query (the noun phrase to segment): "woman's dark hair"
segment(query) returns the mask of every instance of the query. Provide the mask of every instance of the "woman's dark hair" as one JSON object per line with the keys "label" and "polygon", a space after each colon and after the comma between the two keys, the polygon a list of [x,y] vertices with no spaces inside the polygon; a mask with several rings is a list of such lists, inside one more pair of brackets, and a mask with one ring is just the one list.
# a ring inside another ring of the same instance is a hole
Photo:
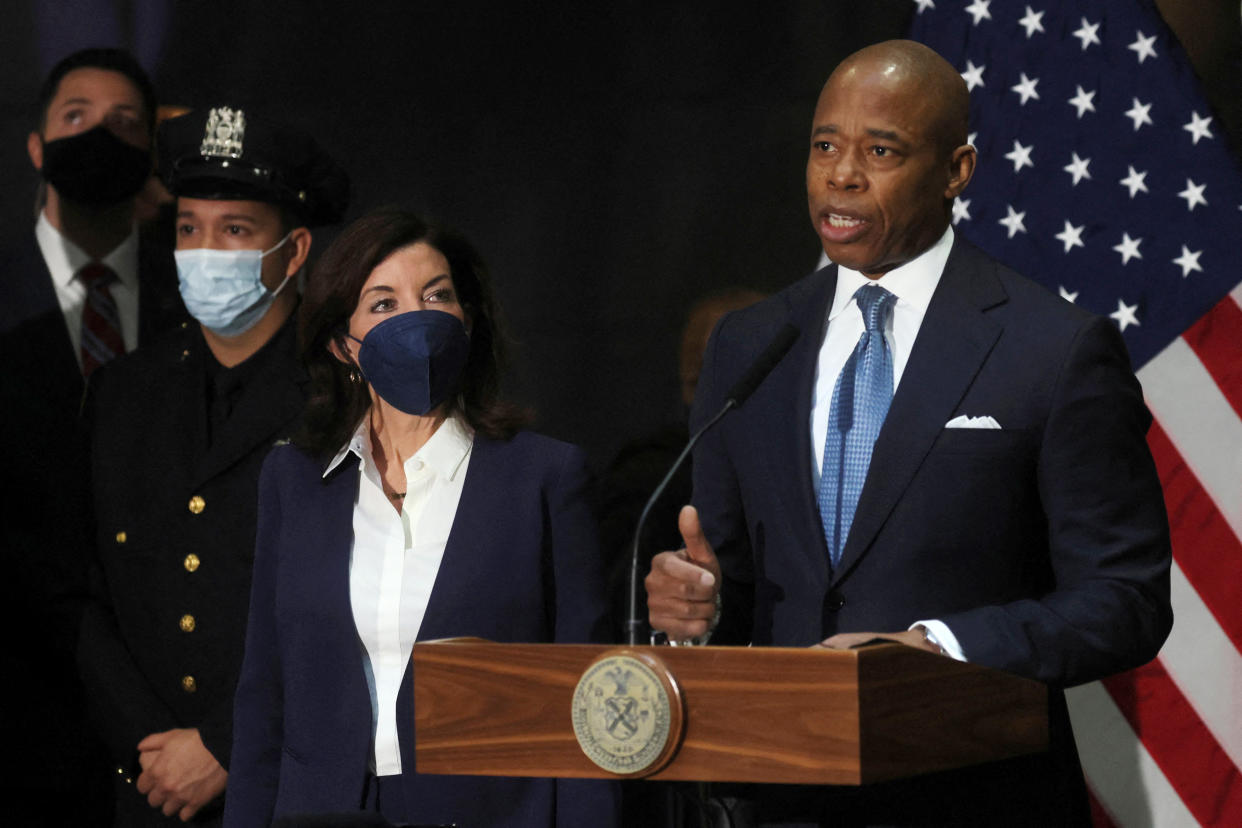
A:
{"label": "woman's dark hair", "polygon": [[464,237],[397,208],[378,209],[350,224],[331,244],[313,269],[306,285],[299,316],[299,346],[312,382],[298,444],[316,455],[332,454],[345,444],[372,402],[367,385],[350,377],[357,369],[340,361],[328,350],[331,342],[344,352],[349,320],[358,303],[363,286],[374,269],[396,251],[421,241],[438,250],[448,261],[456,292],[470,327],[470,351],[457,396],[449,405],[481,436],[505,440],[524,424],[526,417],[519,409],[501,400],[499,383],[504,360],[503,338],[486,269],[476,250]]}

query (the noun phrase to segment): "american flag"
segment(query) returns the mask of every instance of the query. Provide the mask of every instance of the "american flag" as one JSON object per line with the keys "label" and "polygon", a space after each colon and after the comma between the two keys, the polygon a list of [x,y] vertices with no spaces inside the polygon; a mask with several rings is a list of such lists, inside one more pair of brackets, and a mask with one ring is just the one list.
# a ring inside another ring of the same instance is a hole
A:
{"label": "american flag", "polygon": [[932,47],[957,67],[971,90],[972,139],[980,156],[973,183],[953,207],[955,228],[1001,260],[1090,311],[1111,317],[1124,334],[1155,421],[1148,438],[1161,477],[1173,534],[1173,632],[1156,660],[1141,669],[1069,691],[1068,697],[1098,826],[1242,825],[1242,284],[1242,173],[1180,47],[1149,1],[1119,0],[1012,2],[1008,0],[918,0],[910,36]]}

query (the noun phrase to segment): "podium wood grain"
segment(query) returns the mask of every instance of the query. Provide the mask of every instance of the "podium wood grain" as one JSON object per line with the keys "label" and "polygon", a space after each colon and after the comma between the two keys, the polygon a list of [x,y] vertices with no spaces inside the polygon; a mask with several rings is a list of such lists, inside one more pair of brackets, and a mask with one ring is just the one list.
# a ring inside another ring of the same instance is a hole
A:
{"label": "podium wood grain", "polygon": [[784,648],[695,647],[691,648],[502,644],[463,639],[417,644],[414,650],[416,761],[419,772],[513,776],[610,777],[583,754],[575,739],[571,718],[572,697],[580,675],[600,654],[623,649],[642,650],[662,660],[679,685],[685,705],[684,740],[670,763],[651,779],[857,785],[1031,753],[1047,748],[1046,688],[1038,683],[891,643],[844,651]]}

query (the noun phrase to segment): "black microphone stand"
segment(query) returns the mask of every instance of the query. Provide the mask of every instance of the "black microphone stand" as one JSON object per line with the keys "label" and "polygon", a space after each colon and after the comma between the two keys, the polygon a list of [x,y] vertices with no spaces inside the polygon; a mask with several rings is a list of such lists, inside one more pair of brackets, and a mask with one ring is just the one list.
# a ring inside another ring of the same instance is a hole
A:
{"label": "black microphone stand", "polygon": [[637,522],[631,547],[630,571],[628,580],[629,594],[627,619],[625,625],[627,645],[638,645],[644,621],[638,617],[639,563],[642,531],[653,506],[703,434],[716,424],[727,412],[741,406],[789,350],[800,333],[799,329],[787,323],[778,332],[774,338],[741,378],[732,387],[722,408],[705,424],[695,432],[670,469],[646,503]]}
{"label": "black microphone stand", "polygon": [[671,481],[702,435],[727,413],[739,404],[732,396],[725,403],[719,412],[692,436],[667,473],[646,503],[637,522],[631,546],[627,621],[625,622],[626,642],[630,645],[638,645],[644,621],[638,617],[638,599],[639,565],[642,533],[651,510]]}

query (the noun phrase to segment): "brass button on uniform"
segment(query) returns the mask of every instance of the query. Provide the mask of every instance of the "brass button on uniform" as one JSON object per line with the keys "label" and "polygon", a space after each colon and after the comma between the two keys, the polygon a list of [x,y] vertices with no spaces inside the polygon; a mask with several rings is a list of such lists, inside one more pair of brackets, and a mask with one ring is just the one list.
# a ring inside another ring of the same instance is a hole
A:
{"label": "brass button on uniform", "polygon": [[190,351],[187,349],[182,351],[181,357],[181,361],[184,361],[188,359],[190,355]]}
{"label": "brass button on uniform", "polygon": [[190,512],[197,515],[201,513],[205,508],[205,501],[200,495],[195,495],[188,501],[188,508]]}
{"label": "brass button on uniform", "polygon": [[181,683],[183,690],[188,693],[194,693],[197,688],[196,680],[193,676],[187,675],[182,678]]}
{"label": "brass button on uniform", "polygon": [[193,632],[196,626],[196,621],[193,615],[189,614],[185,614],[181,618],[179,622],[180,629],[185,633]]}
{"label": "brass button on uniform", "polygon": [[184,559],[183,564],[185,569],[189,572],[194,572],[200,567],[200,559],[196,554],[190,553]]}
{"label": "brass button on uniform", "polygon": [[127,534],[124,530],[116,532],[115,539],[117,544],[125,544],[127,540]]}

